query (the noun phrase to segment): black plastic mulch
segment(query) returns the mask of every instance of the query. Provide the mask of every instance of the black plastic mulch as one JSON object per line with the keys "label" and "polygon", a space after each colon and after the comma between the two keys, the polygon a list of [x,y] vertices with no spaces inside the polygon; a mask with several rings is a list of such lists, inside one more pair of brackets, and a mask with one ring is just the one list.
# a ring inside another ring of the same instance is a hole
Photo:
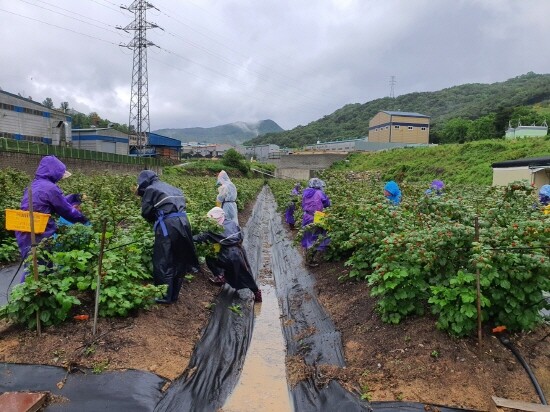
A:
{"label": "black plastic mulch", "polygon": [[[11,391],[48,391],[63,398],[63,402],[55,402],[46,407],[48,411],[68,411],[89,412],[102,410],[117,411],[215,411],[221,408],[237,383],[251,338],[253,325],[253,297],[251,291],[243,291],[238,294],[228,286],[224,286],[216,300],[210,320],[193,352],[190,363],[181,376],[171,383],[165,393],[160,392],[166,380],[152,373],[137,371],[113,371],[94,374],[89,370],[79,369],[67,374],[64,368],[41,365],[24,365],[0,363],[0,392]],[[261,261],[261,248],[258,211],[261,201],[255,207],[244,233],[244,244],[253,273],[257,275]],[[0,277],[10,279],[17,266],[0,273]],[[0,294],[7,296],[8,281],[0,283]],[[61,390],[56,385],[65,378],[66,383]],[[235,305],[240,305],[240,310],[232,311],[230,307],[237,309]]]}
{"label": "black plastic mulch", "polygon": [[[152,411],[162,396],[161,390],[166,381],[155,374],[143,371],[129,370],[122,372],[104,372],[96,375],[90,369],[78,369],[67,375],[65,368],[42,365],[10,364],[0,364],[0,392],[15,391],[49,392],[56,397],[46,410],[51,411],[65,411],[94,412],[102,410],[117,411]],[[61,389],[56,385],[66,379]]]}
{"label": "black plastic mulch", "polygon": [[[62,368],[42,365],[0,364],[0,391],[48,391],[60,397],[47,407],[47,411],[74,411],[83,412],[104,410],[121,411],[215,411],[221,408],[237,383],[251,338],[253,325],[253,305],[251,293],[247,291],[237,295],[226,285],[219,294],[210,320],[194,351],[189,365],[180,377],[175,380],[163,394],[161,390],[167,381],[152,373],[134,370],[105,372],[95,375],[89,370],[78,369],[69,374]],[[272,195],[268,188],[264,188],[259,196],[245,231],[244,245],[254,274],[258,273],[261,263],[262,246],[261,235],[262,214],[268,213],[270,240],[272,247],[272,268],[283,320],[293,320],[283,323],[283,332],[287,345],[287,356],[300,356],[312,367],[322,364],[345,366],[340,334],[316,299],[313,278],[304,267],[301,255],[286,235]],[[440,406],[398,402],[363,402],[357,394],[348,392],[335,379],[324,385],[314,375],[290,389],[296,411],[346,411],[438,411],[442,412],[464,410]],[[0,281],[0,294],[7,295],[7,282]],[[229,310],[231,305],[240,305],[240,314]],[[67,380],[61,390],[56,386],[63,378]],[[0,271],[0,278],[6,278],[6,274]],[[304,337],[304,331],[311,332]],[[12,277],[14,268],[10,269]]]}
{"label": "black plastic mulch", "polygon": [[303,358],[306,364],[313,367],[315,371],[312,377],[297,384],[291,391],[296,411],[332,411],[336,412],[373,411],[422,411],[437,410],[442,412],[464,410],[435,405],[428,405],[417,403],[393,402],[375,402],[369,403],[361,400],[358,394],[350,393],[334,380],[325,385],[318,377],[317,366],[323,364],[344,367],[345,363],[340,333],[336,329],[334,324],[317,300],[314,290],[315,282],[313,277],[304,266],[302,256],[297,248],[293,246],[284,229],[280,214],[276,213],[274,197],[269,193],[266,203],[271,207],[270,231],[270,241],[272,245],[272,269],[282,314],[283,330],[287,345],[287,356],[298,356]]}

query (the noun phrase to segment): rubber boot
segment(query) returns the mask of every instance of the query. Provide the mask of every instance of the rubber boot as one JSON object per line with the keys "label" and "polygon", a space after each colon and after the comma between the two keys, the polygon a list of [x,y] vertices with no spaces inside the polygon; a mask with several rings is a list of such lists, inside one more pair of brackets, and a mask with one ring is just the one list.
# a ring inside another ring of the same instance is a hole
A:
{"label": "rubber boot", "polygon": [[173,304],[172,300],[173,286],[171,281],[168,285],[167,291],[165,296],[164,297],[159,299],[155,299],[155,302],[159,304]]}
{"label": "rubber boot", "polygon": [[172,302],[176,302],[178,299],[179,295],[183,282],[183,277],[179,276],[177,276],[173,281],[173,288],[171,298]]}

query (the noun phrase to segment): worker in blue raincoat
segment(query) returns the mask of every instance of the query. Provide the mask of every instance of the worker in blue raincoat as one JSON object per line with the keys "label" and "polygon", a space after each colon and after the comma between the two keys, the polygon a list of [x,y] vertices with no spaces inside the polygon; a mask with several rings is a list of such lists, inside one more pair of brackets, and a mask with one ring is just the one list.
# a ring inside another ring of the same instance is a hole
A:
{"label": "worker in blue raincoat", "polygon": [[384,196],[389,200],[392,205],[399,205],[401,201],[401,197],[402,197],[400,189],[398,185],[395,181],[390,181],[385,184],[384,189]]}
{"label": "worker in blue raincoat", "polygon": [[161,181],[155,172],[148,170],[144,170],[139,175],[137,180],[138,184],[137,195],[141,197],[141,214],[148,221],[154,223],[154,229],[155,238],[153,250],[153,274],[155,285],[167,285],[167,294],[161,299],[157,299],[157,303],[169,304],[177,301],[183,281],[183,276],[187,273],[195,272],[199,264],[192,238],[191,227],[185,211],[186,203],[183,193],[177,188]]}

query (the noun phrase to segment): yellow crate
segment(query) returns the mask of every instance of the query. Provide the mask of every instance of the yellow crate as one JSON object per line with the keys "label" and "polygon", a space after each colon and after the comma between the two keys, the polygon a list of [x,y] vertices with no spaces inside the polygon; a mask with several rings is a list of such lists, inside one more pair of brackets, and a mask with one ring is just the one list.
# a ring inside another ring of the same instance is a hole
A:
{"label": "yellow crate", "polygon": [[317,224],[322,223],[324,220],[326,216],[326,212],[316,211],[314,213],[314,223]]}
{"label": "yellow crate", "polygon": [[[30,217],[30,212],[21,210],[5,209],[6,217],[6,229],[16,231],[27,232],[31,232]],[[40,234],[44,232],[50,216],[51,215],[38,212],[33,212],[34,222],[34,230],[36,234]]]}

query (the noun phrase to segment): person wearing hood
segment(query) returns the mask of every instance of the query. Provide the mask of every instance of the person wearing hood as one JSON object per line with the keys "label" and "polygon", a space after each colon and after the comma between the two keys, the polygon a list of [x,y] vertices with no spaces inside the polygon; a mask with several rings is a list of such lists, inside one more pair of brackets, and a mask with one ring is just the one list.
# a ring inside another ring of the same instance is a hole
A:
{"label": "person wearing hood", "polygon": [[429,196],[432,195],[440,196],[444,194],[444,190],[445,186],[444,182],[440,180],[433,180],[430,185],[429,189],[425,190],[425,194]]}
{"label": "person wearing hood", "polygon": [[294,214],[296,207],[297,200],[301,193],[301,187],[300,183],[296,183],[290,194],[290,201],[286,208],[285,215],[285,220],[291,229],[295,229],[295,219]]}
{"label": "person wearing hood", "polygon": [[229,220],[233,220],[237,225],[239,224],[238,219],[237,206],[236,202],[237,198],[237,190],[235,185],[231,181],[227,173],[223,170],[218,174],[217,181],[217,185],[219,185],[217,198],[216,199],[216,205],[220,207],[224,210],[225,214],[225,218]]}
{"label": "person wearing hood", "polygon": [[[330,199],[324,192],[325,183],[320,178],[311,178],[308,183],[308,187],[303,191],[302,200],[303,217],[302,222],[302,227],[306,227],[314,222],[314,214],[318,211],[320,212],[331,205]],[[318,266],[314,259],[317,252],[323,252],[331,241],[326,235],[326,230],[317,227],[313,229],[305,230],[301,243],[306,252],[306,263],[312,266]]]}
{"label": "person wearing hood", "polygon": [[254,293],[254,302],[262,302],[262,295],[253,276],[245,251],[242,246],[243,235],[239,226],[232,220],[227,219],[224,210],[219,207],[214,207],[206,215],[223,227],[222,233],[206,232],[194,236],[193,241],[199,243],[211,243],[218,246],[219,250],[215,258],[206,258],[207,265],[215,277],[222,279],[226,282],[233,288],[237,290],[248,288]]}
{"label": "person wearing hood", "polygon": [[385,184],[384,189],[384,196],[389,200],[392,205],[399,205],[401,201],[401,193],[400,189],[398,185],[395,181],[390,181]]}
{"label": "person wearing hood", "polygon": [[546,215],[550,214],[550,185],[546,184],[541,187],[539,191],[539,201],[540,203],[543,207],[543,213]]}
{"label": "person wearing hood", "polygon": [[160,180],[156,173],[150,170],[143,170],[139,175],[137,181],[138,185],[137,195],[141,197],[141,213],[143,218],[154,224],[153,229],[155,237],[153,249],[153,276],[155,285],[167,285],[167,294],[161,299],[156,299],[157,303],[168,304],[175,303],[178,299],[183,282],[183,276],[187,273],[195,272],[199,264],[192,238],[191,227],[185,211],[186,207],[186,200],[181,190]]}
{"label": "person wearing hood", "polygon": [[[88,220],[75,205],[80,203],[80,194],[64,195],[62,189],[56,184],[63,178],[69,177],[71,173],[67,171],[65,164],[56,157],[52,155],[43,157],[40,162],[37,168],[34,179],[31,183],[32,195],[33,211],[53,215],[49,217],[44,233],[36,234],[36,242],[38,243],[43,239],[53,236],[57,230],[57,225],[54,215],[57,215],[71,223],[88,223]],[[16,231],[15,236],[17,241],[21,256],[23,260],[27,257],[31,250],[31,233]],[[25,189],[20,206],[22,210],[29,211],[28,189]],[[21,281],[23,282],[27,274],[24,270]]]}

